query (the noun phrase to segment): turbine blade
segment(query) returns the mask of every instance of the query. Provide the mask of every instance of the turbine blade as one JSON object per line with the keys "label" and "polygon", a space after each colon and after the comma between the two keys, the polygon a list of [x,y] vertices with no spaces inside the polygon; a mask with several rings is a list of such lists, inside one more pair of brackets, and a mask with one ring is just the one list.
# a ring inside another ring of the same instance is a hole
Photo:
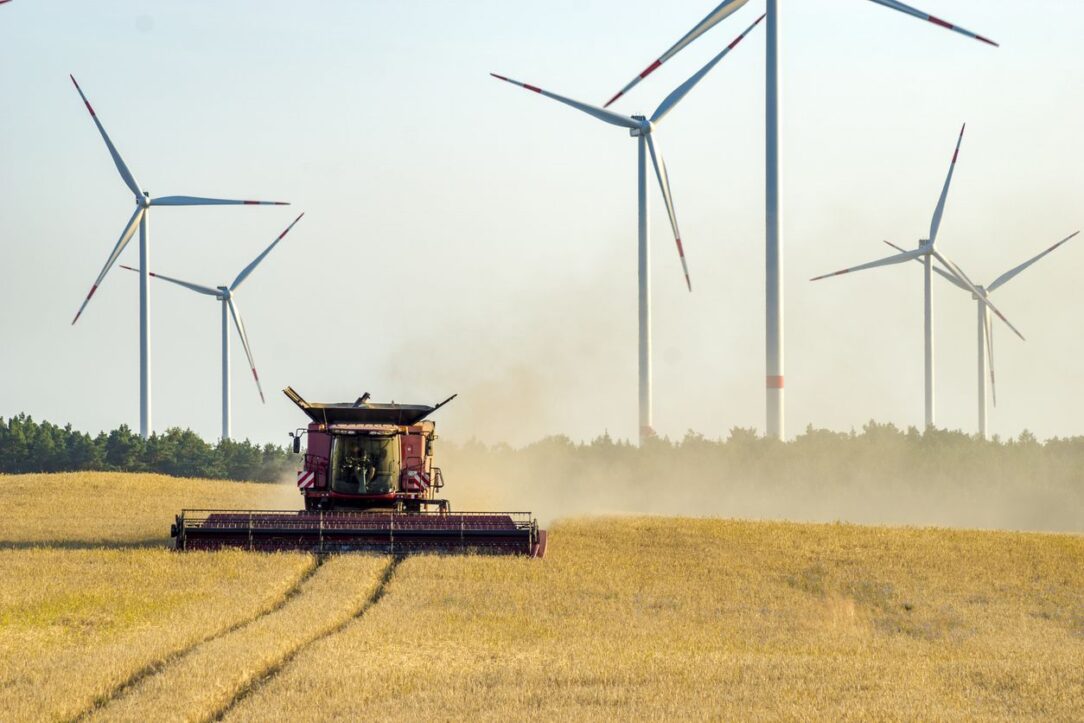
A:
{"label": "turbine blade", "polygon": [[143,199],[143,193],[138,183],[118,152],[91,105],[72,74],[70,77],[99,131],[122,179],[127,186],[138,199]]}
{"label": "turbine blade", "polygon": [[956,265],[935,249],[931,249],[931,253],[944,264],[947,269],[968,286],[970,291],[979,299],[983,299],[988,308],[994,312],[1021,340],[1026,340],[1022,334],[1004,315],[990,300],[988,295],[985,295],[976,288]]}
{"label": "turbine blade", "polygon": [[489,73],[492,77],[524,88],[555,100],[610,124],[631,129],[638,129],[642,126],[640,122],[627,116],[610,111],[547,91],[532,85],[511,79],[495,73]]}
{"label": "turbine blade", "polygon": [[835,272],[815,277],[809,280],[814,281],[862,270],[901,263],[922,256],[930,251],[926,248],[922,248],[909,251],[904,251],[898,254],[856,266],[840,270]]}
{"label": "turbine blade", "polygon": [[1049,248],[1020,265],[1003,274],[990,284],[988,290],[992,292],[1036,262],[1070,240],[1079,234],[1078,230]]}
{"label": "turbine blade", "polygon": [[[189,289],[198,293],[220,297],[223,293],[219,290],[185,281],[152,272],[148,272],[148,276],[172,283]],[[140,269],[121,264],[120,268],[138,273]]]}
{"label": "turbine blade", "polygon": [[303,211],[260,255],[241,271],[229,287],[231,291],[239,287],[241,284],[272,250],[287,234],[304,215]]}
{"label": "turbine blade", "polygon": [[948,193],[955,167],[966,124],[965,123],[961,129],[944,186],[934,213],[931,223],[929,242],[931,245],[935,242],[941,221]]}
{"label": "turbine blade", "polygon": [[767,16],[763,13],[759,18],[710,61],[663,100],[651,118],[651,122],[655,123],[662,120],[687,94],[708,73],[750,32]]}
{"label": "turbine blade", "polygon": [[140,206],[136,210],[125,227],[118,241],[89,292],[72,321],[72,326],[76,323],[92,297],[108,272],[124,249],[134,233],[145,211],[144,207]]}
{"label": "turbine blade", "polygon": [[676,243],[677,250],[684,274],[688,289],[691,293],[691,283],[676,215],[672,200],[667,170],[661,154],[656,148],[652,133],[647,133],[646,139],[651,158],[663,197]]}
{"label": "turbine blade", "polygon": [[[962,282],[957,280],[955,276],[936,265],[931,266],[933,271],[962,290],[970,292],[969,288]],[[886,240],[884,243],[905,254],[906,250],[895,244]],[[923,265],[924,261],[920,258],[916,258],[915,261]]]}
{"label": "turbine blade", "polygon": [[235,300],[231,297],[227,301],[229,309],[239,335],[251,370],[259,392],[262,403],[265,403],[265,399],[254,361],[253,356],[247,334],[241,317],[237,309]]}
{"label": "turbine blade", "polygon": [[988,370],[991,388],[992,399],[994,408],[997,404],[996,387],[994,368],[993,333],[993,327],[987,312],[984,316],[986,343],[986,350],[988,362]]}
{"label": "turbine blade", "polygon": [[692,29],[619,91],[603,107],[608,107],[630,90],[659,67],[718,23],[746,4],[747,0],[724,0]]}
{"label": "turbine blade", "polygon": [[158,206],[191,206],[214,205],[291,205],[287,202],[254,200],[240,200],[209,198],[185,196],[166,196],[151,199],[150,204]]}
{"label": "turbine blade", "polygon": [[904,13],[913,17],[927,21],[939,26],[996,47],[1000,47],[997,43],[985,37],[943,20],[935,16],[926,13],[896,0],[869,0],[872,2]]}

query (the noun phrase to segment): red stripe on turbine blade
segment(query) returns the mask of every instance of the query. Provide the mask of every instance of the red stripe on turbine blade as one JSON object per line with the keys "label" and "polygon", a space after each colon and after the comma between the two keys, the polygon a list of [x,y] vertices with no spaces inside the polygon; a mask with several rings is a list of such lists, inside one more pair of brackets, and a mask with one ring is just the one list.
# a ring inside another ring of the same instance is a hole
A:
{"label": "red stripe on turbine blade", "polygon": [[258,381],[258,375],[255,368],[252,368],[252,371],[255,379]]}
{"label": "red stripe on turbine blade", "polygon": [[998,43],[980,35],[975,35],[975,38],[980,41],[991,45],[995,47],[999,47]]}
{"label": "red stripe on turbine blade", "polygon": [[89,301],[96,291],[98,287],[97,285],[93,285],[87,297],[87,301]]}
{"label": "red stripe on turbine blade", "polygon": [[784,389],[784,377],[781,375],[776,376],[770,375],[766,377],[766,385],[768,389]]}
{"label": "red stripe on turbine blade", "polygon": [[618,99],[624,95],[624,91],[620,91],[611,98],[603,107],[606,108],[613,103]]}
{"label": "red stripe on turbine blade", "polygon": [[662,65],[662,61],[658,59],[645,69],[645,70],[640,73],[639,77],[642,79],[648,75]]}
{"label": "red stripe on turbine blade", "polygon": [[523,84],[523,87],[534,92],[538,93],[542,93],[541,89],[535,86],[528,84]]}
{"label": "red stripe on turbine blade", "polygon": [[955,29],[955,26],[941,19],[931,15],[930,14],[927,18],[929,22],[933,23],[940,26],[951,30]]}
{"label": "red stripe on turbine blade", "polygon": [[736,38],[728,45],[728,49],[733,49],[748,33],[766,17],[766,14],[762,14],[747,31],[744,32]]}
{"label": "red stripe on turbine blade", "polygon": [[493,77],[504,81],[511,82],[510,79],[504,76],[494,73],[491,72],[490,75]]}
{"label": "red stripe on turbine blade", "polygon": [[86,98],[77,82],[72,74],[69,74],[69,76],[76,88],[84,102],[84,103],[92,117],[96,117],[96,114],[88,100]]}

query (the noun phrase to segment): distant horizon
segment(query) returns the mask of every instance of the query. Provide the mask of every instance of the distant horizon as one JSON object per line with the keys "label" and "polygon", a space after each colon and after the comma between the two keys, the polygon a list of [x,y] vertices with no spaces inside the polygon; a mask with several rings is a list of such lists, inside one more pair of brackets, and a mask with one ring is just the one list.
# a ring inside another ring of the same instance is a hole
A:
{"label": "distant horizon", "polygon": [[[976,432],[938,427],[924,430],[916,425],[903,426],[871,419],[858,426],[845,430],[806,425],[788,437],[782,444],[791,444],[812,433],[827,432],[831,434],[855,437],[865,434],[869,425],[893,429],[903,435],[949,434],[972,438],[977,442],[999,445],[1015,444],[1024,441],[1034,441],[1042,445],[1056,441],[1084,440],[1084,434],[1064,436],[1039,437],[1026,428],[1012,436],[992,435],[986,440],[978,440]],[[575,439],[559,431],[517,444],[511,444],[502,440],[487,440],[474,437],[451,437],[450,443],[460,446],[479,444],[488,447],[507,446],[516,451],[551,440],[566,440],[573,444],[589,446],[607,439],[617,444],[637,446],[636,437],[616,437],[605,431]],[[758,440],[767,441],[762,430],[751,427],[733,427],[721,433],[713,434],[690,429],[679,435],[657,435],[656,440],[668,444],[681,444],[691,437],[698,437],[711,443],[726,443],[743,433],[755,434]],[[73,432],[96,438],[125,428],[136,437],[139,430],[124,422],[113,428],[91,431],[79,429],[67,422],[62,423],[51,419],[39,419],[28,413],[22,412],[7,416],[0,416],[0,425],[24,414],[37,425],[50,424],[60,429],[71,426]],[[221,437],[205,437],[189,427],[174,426],[153,431],[151,436],[161,436],[170,432],[195,433],[206,443],[214,445],[221,441]],[[273,441],[248,439],[234,435],[229,441],[257,445],[272,444],[287,450],[290,444],[278,444]],[[440,438],[447,439],[447,435],[441,433]]]}

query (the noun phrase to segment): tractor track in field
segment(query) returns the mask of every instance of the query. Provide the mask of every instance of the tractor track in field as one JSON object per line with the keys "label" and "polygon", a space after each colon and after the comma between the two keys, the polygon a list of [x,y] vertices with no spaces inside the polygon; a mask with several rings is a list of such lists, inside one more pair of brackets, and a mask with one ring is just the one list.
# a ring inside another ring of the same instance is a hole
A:
{"label": "tractor track in field", "polygon": [[250,695],[265,685],[287,666],[296,656],[310,646],[341,632],[353,623],[361,619],[374,607],[379,603],[386,593],[399,565],[403,562],[403,557],[393,557],[388,563],[371,595],[347,618],[340,623],[305,642],[301,643],[285,654],[276,662],[268,667],[261,675],[244,686],[224,705],[204,720],[221,722],[233,709]]}
{"label": "tractor track in field", "polygon": [[83,723],[93,714],[118,699],[145,679],[157,674],[202,646],[230,634],[255,622],[281,609],[300,592],[303,587],[318,571],[327,559],[322,555],[314,558],[313,562],[275,602],[253,615],[233,623],[177,650],[171,652],[139,669],[107,693],[100,695],[85,709],[69,719],[70,723]]}

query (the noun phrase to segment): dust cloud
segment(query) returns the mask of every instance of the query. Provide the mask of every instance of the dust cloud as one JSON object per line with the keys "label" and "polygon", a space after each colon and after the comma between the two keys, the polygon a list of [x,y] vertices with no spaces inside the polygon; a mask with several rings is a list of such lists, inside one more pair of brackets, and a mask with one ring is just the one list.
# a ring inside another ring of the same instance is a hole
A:
{"label": "dust cloud", "polygon": [[[598,293],[606,279],[592,270],[563,279],[559,290],[518,289],[513,303],[497,294],[478,299],[468,308],[435,307],[428,318],[424,340],[392,347],[378,377],[402,398],[425,399],[458,391],[460,397],[435,415],[438,429],[436,464],[442,468],[453,510],[531,511],[547,524],[558,518],[584,515],[639,514],[1045,531],[1084,531],[1084,438],[1040,443],[1027,435],[1006,443],[988,442],[953,431],[920,432],[871,422],[856,434],[809,429],[788,443],[770,442],[739,426],[718,440],[691,433],[678,441],[655,440],[641,448],[605,435],[585,443],[616,420],[636,420],[635,321],[625,298]],[[730,393],[721,378],[742,375],[740,369],[717,370],[717,350],[685,342],[708,322],[696,317],[722,305],[699,302],[685,320],[681,315],[657,318],[656,363],[657,414],[664,401],[670,416],[707,430],[731,427],[725,417],[706,414],[704,408],[725,410],[743,406],[740,402],[721,403],[716,396]],[[704,388],[688,382],[711,368],[717,380]],[[685,350],[679,364],[668,369],[665,354],[670,347]],[[738,335],[725,341],[736,348],[753,342]],[[636,433],[630,428],[615,428],[618,436]]]}
{"label": "dust cloud", "polygon": [[727,441],[710,441],[693,435],[678,443],[655,441],[640,448],[603,438],[590,444],[578,444],[554,437],[522,448],[443,442],[438,454],[453,509],[532,511],[545,525],[560,517],[614,514],[638,514],[870,524],[1043,531],[1084,532],[1084,439],[1065,455],[1067,445],[995,444],[952,433],[883,432],[845,435],[817,431],[785,444],[758,439],[750,432],[736,430]]}

